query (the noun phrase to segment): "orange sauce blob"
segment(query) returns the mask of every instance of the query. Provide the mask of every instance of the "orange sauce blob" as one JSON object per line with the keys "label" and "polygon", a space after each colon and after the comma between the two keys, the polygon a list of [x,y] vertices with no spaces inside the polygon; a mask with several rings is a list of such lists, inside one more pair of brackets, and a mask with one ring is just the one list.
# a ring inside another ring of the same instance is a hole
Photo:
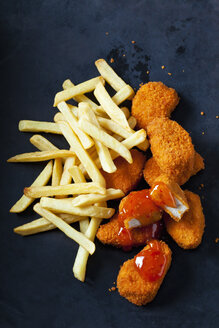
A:
{"label": "orange sauce blob", "polygon": [[167,260],[166,256],[163,253],[159,241],[155,240],[151,240],[148,244],[148,248],[140,252],[135,256],[134,261],[135,266],[140,275],[145,281],[149,282],[153,282],[159,279],[163,276],[164,273]]}
{"label": "orange sauce blob", "polygon": [[153,202],[158,206],[162,208],[165,206],[173,207],[176,208],[176,205],[174,197],[170,190],[166,184],[162,182],[156,182],[152,187],[150,190],[150,197]]}

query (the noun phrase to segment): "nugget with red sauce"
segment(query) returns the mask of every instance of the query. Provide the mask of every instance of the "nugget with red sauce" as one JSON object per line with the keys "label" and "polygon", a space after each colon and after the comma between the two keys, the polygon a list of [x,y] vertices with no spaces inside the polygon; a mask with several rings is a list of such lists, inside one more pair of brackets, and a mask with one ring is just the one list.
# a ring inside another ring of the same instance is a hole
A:
{"label": "nugget with red sauce", "polygon": [[104,177],[106,181],[106,188],[111,188],[120,189],[126,194],[132,190],[137,186],[141,179],[144,166],[146,158],[144,154],[136,149],[133,149],[130,151],[133,159],[133,163],[129,164],[126,160],[121,157],[116,158],[114,161],[115,165],[116,165],[117,169],[114,173],[108,173],[102,170],[101,171],[101,172]]}
{"label": "nugget with red sauce", "polygon": [[155,297],[171,264],[171,251],[167,244],[162,241],[152,240],[147,245],[140,253],[135,256],[135,258],[127,261],[123,264],[119,272],[117,279],[117,287],[120,295],[125,298],[129,301],[139,306],[144,305],[152,301]]}
{"label": "nugget with red sauce", "polygon": [[168,87],[161,82],[150,82],[140,87],[133,99],[132,106],[132,115],[136,118],[138,127],[146,129],[148,125],[153,119],[161,117],[170,117],[171,112],[173,111],[179,102],[179,98],[177,92],[173,89]]}
{"label": "nugget with red sauce", "polygon": [[192,249],[197,247],[201,242],[204,231],[205,223],[205,218],[203,212],[201,203],[200,198],[198,195],[187,190],[185,190],[185,194],[188,201],[189,206],[189,210],[185,213],[179,222],[172,220],[169,216],[165,216],[165,223],[167,231],[179,246],[185,249]]}

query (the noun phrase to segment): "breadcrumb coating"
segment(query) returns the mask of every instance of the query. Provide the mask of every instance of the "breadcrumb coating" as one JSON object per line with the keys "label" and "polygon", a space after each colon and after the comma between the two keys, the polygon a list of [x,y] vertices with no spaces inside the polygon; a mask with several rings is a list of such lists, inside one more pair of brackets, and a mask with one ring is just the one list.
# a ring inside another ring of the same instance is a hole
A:
{"label": "breadcrumb coating", "polygon": [[102,174],[106,181],[106,188],[111,188],[120,189],[126,194],[128,193],[136,187],[140,181],[141,180],[143,168],[146,160],[146,156],[141,152],[135,149],[131,149],[131,154],[133,159],[133,163],[129,164],[126,160],[121,157],[116,158],[114,161],[115,165],[116,165],[117,169],[114,173],[108,173],[102,170],[101,171]]}
{"label": "breadcrumb coating", "polygon": [[124,263],[121,268],[118,275],[117,280],[117,287],[119,292],[121,296],[126,298],[128,301],[133,303],[139,306],[144,305],[152,301],[155,297],[169,268],[171,263],[171,255],[172,253],[170,249],[167,244],[162,241],[158,241],[160,242],[163,253],[167,256],[167,261],[165,269],[164,274],[161,278],[156,281],[152,282],[148,282],[143,279],[142,278],[136,269],[134,262],[134,259],[129,260]]}
{"label": "breadcrumb coating", "polygon": [[132,115],[136,118],[138,127],[146,129],[149,123],[153,121],[153,119],[161,117],[170,117],[171,112],[175,109],[179,102],[179,98],[177,92],[173,89],[168,87],[161,82],[149,82],[149,83],[142,85],[138,91],[133,99],[132,106]]}
{"label": "breadcrumb coating", "polygon": [[189,205],[189,209],[183,216],[181,220],[177,222],[166,216],[164,218],[167,231],[179,246],[185,249],[193,249],[199,246],[201,242],[204,231],[205,223],[205,218],[203,212],[200,198],[198,195],[187,190],[184,191],[187,198]]}
{"label": "breadcrumb coating", "polygon": [[[155,157],[151,157],[145,164],[145,166],[143,172],[144,178],[147,183],[151,186],[157,180],[159,176],[163,174],[163,173],[156,162],[154,158]],[[195,153],[195,158],[193,171],[190,176],[196,175],[200,170],[204,169],[204,160],[200,154],[196,152]],[[169,179],[179,184],[180,185],[182,185],[187,182],[190,177],[189,178],[187,174],[182,174],[177,177],[173,176],[169,176]]]}
{"label": "breadcrumb coating", "polygon": [[181,127],[178,123],[167,118],[158,118],[149,124],[147,129],[152,153],[155,160],[158,165],[163,173],[164,173],[169,177],[174,176],[177,180],[183,175],[186,181],[191,176],[194,169],[195,150],[194,149],[191,138],[186,130]]}

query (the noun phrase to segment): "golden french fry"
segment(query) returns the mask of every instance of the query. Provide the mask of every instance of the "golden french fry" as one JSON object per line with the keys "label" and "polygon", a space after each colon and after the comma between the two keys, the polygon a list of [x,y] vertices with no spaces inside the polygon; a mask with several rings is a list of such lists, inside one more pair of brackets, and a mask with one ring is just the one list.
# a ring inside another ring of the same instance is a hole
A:
{"label": "golden french fry", "polygon": [[50,159],[71,157],[75,155],[75,153],[71,151],[67,150],[57,150],[53,151],[45,151],[28,153],[20,154],[15,156],[8,159],[7,162],[32,162],[45,161],[50,160]]}
{"label": "golden french fry", "polygon": [[[46,185],[51,177],[53,168],[53,163],[54,162],[50,161],[38,176],[32,184],[31,186],[42,186]],[[23,195],[13,206],[10,210],[11,213],[19,213],[25,210],[34,200],[34,198],[27,197],[26,195]]]}
{"label": "golden french fry", "polygon": [[62,176],[60,182],[61,187],[63,185],[67,185],[71,183],[72,179],[72,178],[68,171],[70,167],[71,168],[75,163],[75,159],[77,158],[73,157],[68,157],[70,158],[67,158],[65,162],[63,171]]}
{"label": "golden french fry", "polygon": [[[15,229],[14,227],[14,232],[23,236],[25,236],[38,233],[47,231],[55,229],[56,227],[54,224],[44,218],[40,218],[33,221],[17,227]],[[81,220],[85,218],[84,217],[67,214],[61,214],[57,215],[67,223],[70,224]]]}
{"label": "golden french fry", "polygon": [[128,149],[114,138],[102,130],[97,128],[97,127],[86,120],[85,119],[81,120],[80,118],[79,123],[80,127],[88,134],[102,143],[107,147],[111,149],[116,151],[118,153],[130,163],[132,163],[132,158],[130,153]]}
{"label": "golden french fry", "polygon": [[106,194],[104,195],[92,194],[84,195],[80,195],[76,197],[72,200],[72,205],[75,206],[81,206],[79,207],[85,206],[92,205],[98,202],[101,202],[119,198],[121,198],[125,195],[124,194],[120,189],[116,189],[110,188],[106,190]]}
{"label": "golden french fry", "polygon": [[98,83],[104,83],[104,79],[100,76],[97,77],[84,82],[72,87],[57,93],[55,96],[54,103],[54,107],[56,107],[58,103],[63,102],[61,101],[66,101],[76,96],[89,92],[93,91]]}
{"label": "golden french fry", "polygon": [[21,120],[19,123],[19,131],[24,132],[40,132],[58,134],[62,134],[57,124],[52,122],[35,121],[27,120]]}
{"label": "golden french fry", "polygon": [[40,135],[34,135],[29,139],[32,144],[41,151],[55,150],[59,150],[59,148],[58,148],[52,144],[52,143],[42,136]]}
{"label": "golden french fry", "polygon": [[129,131],[130,131],[130,128],[125,115],[121,109],[116,105],[106,90],[102,83],[98,83],[94,91],[94,94],[97,99],[101,105],[102,107],[111,118],[113,120],[125,128]]}
{"label": "golden french fry", "polygon": [[54,122],[57,123],[60,121],[67,121],[64,116],[61,112],[59,112],[55,114],[54,117]]}
{"label": "golden french fry", "polygon": [[91,254],[93,254],[95,250],[95,244],[91,241],[84,235],[73,228],[63,220],[59,217],[48,210],[42,208],[40,204],[39,203],[34,206],[34,211],[41,215],[56,226],[58,228],[66,234],[66,236],[67,236],[75,241],[84,248]]}
{"label": "golden french fry", "polygon": [[130,116],[130,112],[128,108],[126,107],[122,107],[120,108],[121,110],[124,114],[127,120],[128,120]]}
{"label": "golden french fry", "polygon": [[67,104],[63,101],[64,102],[60,102],[57,106],[60,111],[64,116],[66,120],[75,133],[78,137],[81,142],[81,143],[86,150],[94,145],[94,141],[85,133],[79,128],[78,121],[76,117],[75,117],[73,113],[69,108]]}
{"label": "golden french fry", "polygon": [[134,91],[130,86],[126,84],[126,85],[119,90],[112,98],[113,101],[118,105],[119,105],[123,102],[128,99],[132,99],[134,95]]}
{"label": "golden french fry", "polygon": [[86,183],[78,183],[59,186],[55,186],[33,187],[28,187],[24,189],[24,194],[29,197],[36,198],[44,197],[48,196],[65,195],[81,194],[88,193],[96,193],[105,194],[107,190],[97,183],[93,182],[88,182]]}
{"label": "golden french fry", "polygon": [[90,177],[93,181],[98,183],[105,187],[105,180],[88,153],[84,149],[80,143],[76,135],[75,134],[66,122],[61,122],[59,123],[60,129],[61,129],[64,136],[72,148],[87,172]]}
{"label": "golden french fry", "polygon": [[53,168],[52,179],[51,185],[54,186],[59,186],[62,175],[63,170],[62,159],[60,158],[58,158],[54,160],[54,164]]}
{"label": "golden french fry", "polygon": [[[115,172],[117,168],[116,167],[111,158],[110,154],[109,149],[98,140],[94,139],[95,145],[103,170],[109,173],[111,173]],[[101,129],[97,119],[94,112],[92,110],[90,106],[86,103],[81,102],[83,103],[79,103],[78,113],[81,120],[85,119],[87,120],[94,125],[99,129]]]}
{"label": "golden french fry", "polygon": [[50,210],[56,213],[66,213],[81,216],[94,216],[98,218],[103,218],[107,219],[111,217],[114,213],[116,211],[112,208],[98,207],[92,206],[80,207],[72,206],[72,200],[71,198],[65,199],[55,199],[46,197],[42,197],[40,201],[41,206]]}

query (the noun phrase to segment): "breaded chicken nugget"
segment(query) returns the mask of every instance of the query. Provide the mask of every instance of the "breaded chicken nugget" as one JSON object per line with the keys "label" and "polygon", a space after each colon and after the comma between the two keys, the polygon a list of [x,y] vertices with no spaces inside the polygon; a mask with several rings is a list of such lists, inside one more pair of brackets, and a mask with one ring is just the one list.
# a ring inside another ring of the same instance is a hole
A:
{"label": "breaded chicken nugget", "polygon": [[131,149],[131,154],[133,159],[133,163],[129,164],[126,160],[121,157],[116,158],[114,161],[115,165],[116,165],[117,169],[114,173],[108,173],[102,170],[101,171],[101,172],[104,177],[106,181],[106,188],[111,188],[120,189],[126,194],[135,188],[141,180],[143,168],[145,163],[146,158],[144,154],[135,149]]}
{"label": "breaded chicken nugget", "polygon": [[[139,273],[136,268],[135,264],[134,259],[129,260],[124,263],[121,268],[118,275],[117,282],[117,287],[119,292],[121,296],[125,297],[128,301],[133,303],[139,306],[144,305],[152,301],[155,297],[168,270],[170,266],[171,262],[171,255],[172,253],[169,247],[163,241],[159,241],[162,249],[162,253],[166,256],[166,263],[164,271],[163,276],[157,280],[152,282],[144,280]],[[148,247],[146,246],[144,250]]]}
{"label": "breaded chicken nugget", "polygon": [[173,220],[169,217],[165,217],[165,223],[167,231],[179,246],[185,249],[192,249],[197,247],[201,242],[204,231],[205,223],[205,218],[203,212],[201,203],[200,198],[198,195],[186,190],[185,192],[189,205],[189,211],[185,213],[181,220],[177,222]]}
{"label": "breaded chicken nugget", "polygon": [[[151,186],[163,172],[161,170],[155,160],[152,156],[145,164],[145,166],[143,172],[144,178],[147,183]],[[199,153],[195,152],[195,158],[193,171],[191,175],[196,175],[200,170],[204,169],[204,161],[202,157]],[[188,175],[182,174],[181,175],[177,177],[173,176],[169,176],[169,179],[179,184],[180,185],[182,185],[188,181]]]}
{"label": "breaded chicken nugget", "polygon": [[179,98],[177,92],[173,89],[168,87],[161,82],[150,82],[143,85],[137,92],[133,99],[132,106],[132,115],[136,118],[138,127],[146,129],[148,124],[155,118],[164,117],[169,117],[171,113],[175,108],[179,102]]}
{"label": "breaded chicken nugget", "polygon": [[[119,248],[125,246],[121,244],[121,240],[119,234],[121,228],[120,224],[118,220],[118,214],[117,214],[113,216],[109,222],[100,226],[96,235],[99,240],[104,244],[115,246]],[[154,223],[154,224],[144,228],[138,228],[132,229],[131,233],[131,237],[133,245],[131,246],[138,246],[145,245],[146,242],[152,238],[160,238],[163,223],[161,221]]]}
{"label": "breaded chicken nugget", "polygon": [[187,180],[192,175],[194,168],[195,151],[192,142],[191,138],[186,130],[181,127],[178,123],[167,118],[157,118],[150,123],[147,130],[150,141],[152,154],[161,171],[169,177],[173,176],[177,179],[183,175]]}

